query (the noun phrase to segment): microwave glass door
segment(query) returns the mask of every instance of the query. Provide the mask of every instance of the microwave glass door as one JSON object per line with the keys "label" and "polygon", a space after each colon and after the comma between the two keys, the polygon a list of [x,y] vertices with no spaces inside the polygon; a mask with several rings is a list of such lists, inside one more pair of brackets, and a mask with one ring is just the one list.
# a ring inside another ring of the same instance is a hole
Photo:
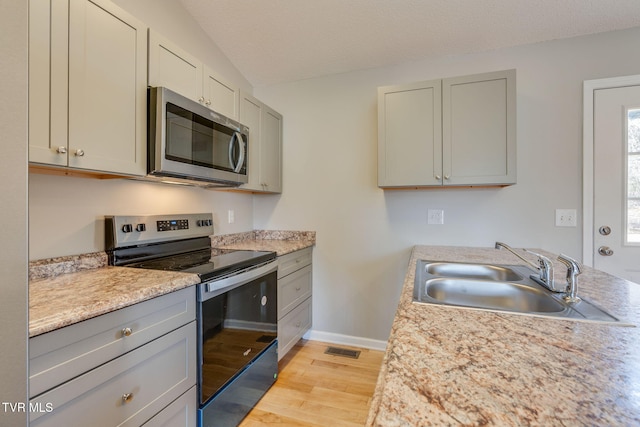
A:
{"label": "microwave glass door", "polygon": [[[204,167],[231,172],[235,172],[238,161],[244,157],[235,140],[236,131],[189,111],[171,103],[166,103],[166,159]],[[246,162],[244,162],[239,172],[246,173]],[[245,139],[243,135],[243,143],[246,143]]]}

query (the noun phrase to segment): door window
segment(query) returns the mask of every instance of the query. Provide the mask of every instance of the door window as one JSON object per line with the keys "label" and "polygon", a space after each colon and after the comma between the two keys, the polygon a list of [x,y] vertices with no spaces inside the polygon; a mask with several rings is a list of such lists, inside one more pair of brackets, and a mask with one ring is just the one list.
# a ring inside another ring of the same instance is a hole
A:
{"label": "door window", "polygon": [[627,164],[626,171],[626,198],[625,243],[629,245],[640,245],[640,108],[627,109],[627,153],[626,160]]}

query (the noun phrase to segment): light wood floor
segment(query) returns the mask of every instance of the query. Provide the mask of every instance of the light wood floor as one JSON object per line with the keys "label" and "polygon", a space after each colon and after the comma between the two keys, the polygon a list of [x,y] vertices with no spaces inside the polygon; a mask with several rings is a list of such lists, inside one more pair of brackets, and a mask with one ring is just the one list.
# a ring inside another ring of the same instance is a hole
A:
{"label": "light wood floor", "polygon": [[[325,343],[301,340],[279,363],[279,376],[277,381],[241,423],[240,427],[276,425],[297,426],[363,426],[366,420],[370,403],[383,357],[384,352]],[[357,360],[323,353],[329,345],[362,351]]]}

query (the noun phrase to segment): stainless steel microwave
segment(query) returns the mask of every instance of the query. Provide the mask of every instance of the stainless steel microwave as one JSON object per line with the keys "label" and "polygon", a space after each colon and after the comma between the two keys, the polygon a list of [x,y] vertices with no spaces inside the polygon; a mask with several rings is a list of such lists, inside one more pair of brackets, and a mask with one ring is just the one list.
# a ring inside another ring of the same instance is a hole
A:
{"label": "stainless steel microwave", "polygon": [[249,139],[249,128],[192,100],[163,87],[150,87],[148,91],[148,178],[169,182],[209,186],[237,186],[248,182],[247,164]]}

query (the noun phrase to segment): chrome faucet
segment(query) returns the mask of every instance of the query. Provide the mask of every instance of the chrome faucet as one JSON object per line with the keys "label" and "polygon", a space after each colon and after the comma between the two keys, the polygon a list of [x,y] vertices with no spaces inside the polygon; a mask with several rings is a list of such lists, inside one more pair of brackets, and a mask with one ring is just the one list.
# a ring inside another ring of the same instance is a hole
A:
{"label": "chrome faucet", "polygon": [[572,303],[576,303],[582,300],[577,296],[578,280],[577,276],[582,273],[582,269],[581,264],[577,261],[563,254],[558,255],[558,260],[564,264],[567,268],[567,272],[566,279],[567,281],[566,286],[565,293],[563,297],[565,301]]}
{"label": "chrome faucet", "polygon": [[495,242],[495,249],[505,248],[520,259],[526,263],[538,272],[538,274],[532,274],[530,278],[551,291],[556,292],[563,292],[565,289],[556,289],[554,278],[553,262],[548,257],[525,249],[522,250],[537,256],[538,264],[536,264],[524,258],[508,245],[501,242]]}

